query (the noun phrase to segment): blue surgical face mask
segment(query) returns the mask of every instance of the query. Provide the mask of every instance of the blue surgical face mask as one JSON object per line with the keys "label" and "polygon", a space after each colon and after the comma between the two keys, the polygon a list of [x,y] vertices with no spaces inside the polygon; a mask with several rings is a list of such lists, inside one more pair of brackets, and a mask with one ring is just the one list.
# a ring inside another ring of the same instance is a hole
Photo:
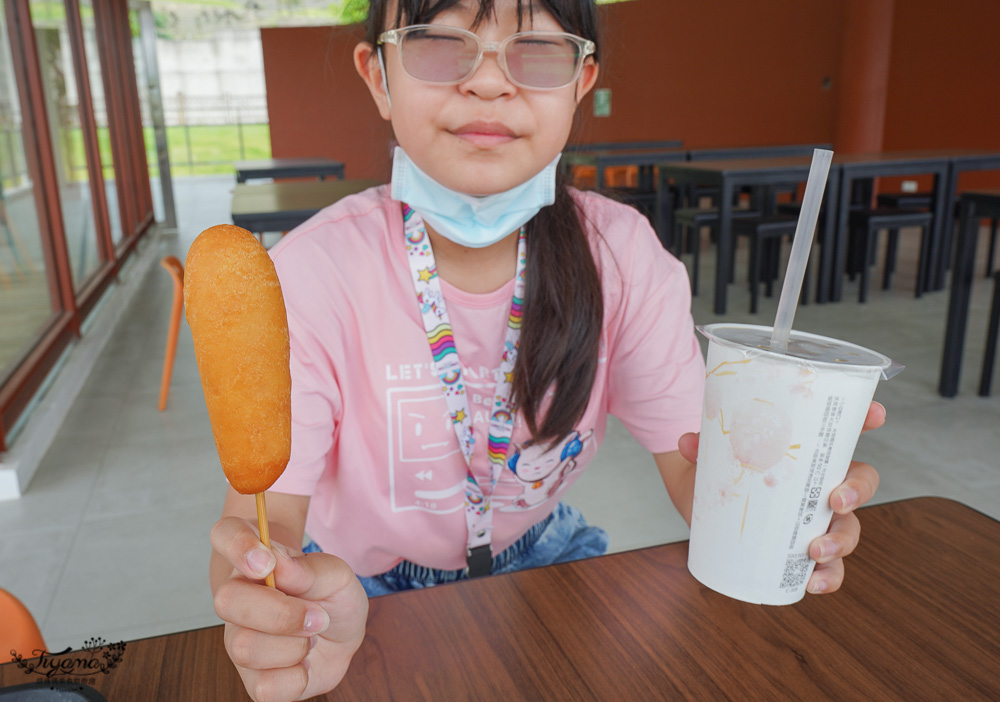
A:
{"label": "blue surgical face mask", "polygon": [[479,197],[456,192],[440,184],[417,167],[400,147],[395,147],[391,188],[391,198],[405,203],[418,213],[435,231],[454,243],[471,248],[483,248],[496,243],[517,230],[544,207],[554,202],[556,169],[561,153],[539,173],[527,181],[505,192]]}

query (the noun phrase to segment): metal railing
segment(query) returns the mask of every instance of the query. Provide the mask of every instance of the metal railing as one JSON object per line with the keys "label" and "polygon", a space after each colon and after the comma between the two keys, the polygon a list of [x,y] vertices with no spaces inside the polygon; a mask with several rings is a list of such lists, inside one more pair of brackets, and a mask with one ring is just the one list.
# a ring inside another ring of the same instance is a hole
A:
{"label": "metal railing", "polygon": [[[229,166],[233,161],[270,157],[270,145],[266,99],[263,95],[247,98],[223,94],[217,97],[205,98],[192,98],[179,95],[163,100],[171,159],[176,174],[196,174],[200,172],[219,172],[221,166]],[[0,104],[0,185],[7,190],[28,181],[28,175],[24,158],[22,128],[19,117]],[[60,106],[60,122],[59,149],[62,153],[60,165],[66,178],[73,181],[83,181],[89,177],[80,129],[77,105]],[[111,154],[107,143],[107,119],[101,108],[96,106],[95,115],[103,152]],[[157,160],[151,125],[144,125],[147,158],[152,169],[156,169]],[[104,164],[106,177],[113,177],[113,163]]]}
{"label": "metal railing", "polygon": [[[182,94],[171,97],[164,97],[164,114],[169,140],[180,131],[184,142],[184,158],[179,160],[176,146],[170,149],[173,170],[187,168],[191,173],[202,166],[228,165],[237,160],[244,160],[248,158],[246,129],[253,127],[265,127],[269,124],[265,96],[244,97],[223,94],[217,97],[188,97]],[[236,151],[228,151],[223,158],[207,158],[198,156],[191,137],[196,130],[217,129],[221,127],[232,127],[235,131]],[[270,139],[265,142],[267,154],[270,155]]]}

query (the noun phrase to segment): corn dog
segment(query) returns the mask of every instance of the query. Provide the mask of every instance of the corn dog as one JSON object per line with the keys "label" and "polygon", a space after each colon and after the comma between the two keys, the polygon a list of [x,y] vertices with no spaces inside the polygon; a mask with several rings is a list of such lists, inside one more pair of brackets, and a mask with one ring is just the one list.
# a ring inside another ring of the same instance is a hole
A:
{"label": "corn dog", "polygon": [[289,461],[291,442],[291,391],[289,337],[284,302],[274,265],[263,247],[250,232],[232,225],[217,225],[202,232],[189,249],[185,264],[184,301],[211,426],[223,470],[232,487],[241,494],[263,493],[278,479]]}

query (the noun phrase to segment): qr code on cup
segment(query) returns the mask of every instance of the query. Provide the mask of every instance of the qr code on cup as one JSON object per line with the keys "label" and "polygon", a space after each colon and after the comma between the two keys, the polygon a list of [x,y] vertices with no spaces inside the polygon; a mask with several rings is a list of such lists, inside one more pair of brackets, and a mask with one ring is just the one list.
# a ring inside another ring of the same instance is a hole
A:
{"label": "qr code on cup", "polygon": [[785,567],[779,587],[783,589],[796,589],[802,586],[808,575],[813,561],[806,555],[792,554],[786,560]]}

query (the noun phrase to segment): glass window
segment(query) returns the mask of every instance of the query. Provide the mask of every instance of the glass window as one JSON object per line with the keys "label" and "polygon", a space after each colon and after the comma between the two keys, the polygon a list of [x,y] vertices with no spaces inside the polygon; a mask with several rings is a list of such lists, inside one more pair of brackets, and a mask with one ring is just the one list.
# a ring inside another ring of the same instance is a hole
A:
{"label": "glass window", "polygon": [[96,25],[94,17],[93,0],[79,0],[87,66],[95,120],[97,127],[99,147],[102,164],[108,210],[110,219],[112,240],[116,245],[121,241],[122,235],[121,217],[118,204],[116,172],[111,150],[107,104],[97,42]]}
{"label": "glass window", "polygon": [[30,0],[31,21],[34,27],[48,120],[59,187],[59,195],[71,267],[74,289],[78,290],[99,265],[93,201],[86,160],[80,116],[80,98],[75,79],[72,53],[64,4],[51,0]]}
{"label": "glass window", "polygon": [[42,250],[42,236],[34,193],[35,185],[29,177],[24,143],[34,143],[30,120],[24,120],[14,73],[4,0],[0,0],[0,330],[0,378],[6,377],[17,360],[27,352],[52,315],[55,308],[51,297]]}
{"label": "glass window", "polygon": [[[144,48],[142,44],[141,26],[138,9],[130,8],[129,13],[130,26],[132,31],[132,49],[141,117],[143,143],[146,153],[146,161],[151,182],[157,182],[159,177],[159,168],[152,114],[150,79],[145,59]],[[155,218],[163,221],[163,211],[162,196],[155,198],[154,207]],[[160,191],[158,187],[154,190]]]}

